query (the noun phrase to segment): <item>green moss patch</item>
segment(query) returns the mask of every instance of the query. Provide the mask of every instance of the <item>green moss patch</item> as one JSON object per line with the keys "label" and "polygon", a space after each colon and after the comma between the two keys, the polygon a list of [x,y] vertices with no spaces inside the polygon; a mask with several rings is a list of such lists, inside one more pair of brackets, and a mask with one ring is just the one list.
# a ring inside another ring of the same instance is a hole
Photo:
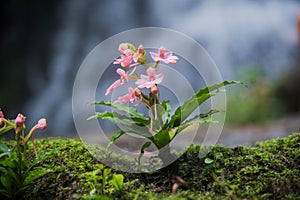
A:
{"label": "green moss patch", "polygon": [[[280,138],[257,143],[256,147],[246,147],[242,146],[233,148],[218,146],[212,147],[210,153],[203,158],[199,157],[200,146],[193,145],[174,163],[170,166],[153,173],[145,174],[135,174],[119,172],[112,170],[110,174],[124,174],[124,183],[121,190],[116,190],[112,185],[108,184],[103,187],[102,194],[98,194],[101,181],[101,175],[98,170],[100,163],[86,149],[80,140],[72,139],[50,138],[35,141],[39,154],[55,148],[54,152],[38,165],[53,170],[51,172],[33,182],[24,192],[24,199],[118,199],[300,199],[300,133],[295,133],[286,138]],[[112,156],[112,162],[121,162],[126,163],[126,159],[119,156]],[[30,154],[34,155],[30,146]]]}

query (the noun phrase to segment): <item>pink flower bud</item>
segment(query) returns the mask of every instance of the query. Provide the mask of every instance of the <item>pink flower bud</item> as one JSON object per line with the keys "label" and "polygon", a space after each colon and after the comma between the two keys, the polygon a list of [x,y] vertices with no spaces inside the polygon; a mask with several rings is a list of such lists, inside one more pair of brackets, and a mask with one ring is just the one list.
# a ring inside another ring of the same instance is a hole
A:
{"label": "pink flower bud", "polygon": [[0,125],[2,125],[3,121],[1,118],[4,118],[4,115],[0,107]]}
{"label": "pink flower bud", "polygon": [[25,116],[19,113],[15,120],[15,123],[17,127],[21,127],[24,123],[26,118]]}
{"label": "pink flower bud", "polygon": [[36,126],[37,129],[43,130],[47,127],[47,123],[45,118],[43,118],[39,120],[37,125]]}
{"label": "pink flower bud", "polygon": [[155,85],[150,88],[150,92],[155,95],[156,93],[157,95],[158,89],[156,85]]}
{"label": "pink flower bud", "polygon": [[4,118],[4,115],[0,107],[0,118]]}
{"label": "pink flower bud", "polygon": [[138,48],[138,54],[141,54],[139,55],[144,54],[144,49],[142,45],[141,44]]}

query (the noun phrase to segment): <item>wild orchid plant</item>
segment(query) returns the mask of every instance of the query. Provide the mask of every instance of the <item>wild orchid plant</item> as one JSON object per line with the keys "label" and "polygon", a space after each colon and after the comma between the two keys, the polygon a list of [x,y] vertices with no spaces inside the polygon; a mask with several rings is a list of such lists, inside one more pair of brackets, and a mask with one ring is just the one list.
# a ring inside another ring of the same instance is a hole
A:
{"label": "wild orchid plant", "polygon": [[[165,73],[156,73],[160,63],[171,64],[176,64],[178,57],[167,51],[165,47],[160,47],[158,53],[150,52],[150,56],[154,60],[154,64],[149,65],[146,58],[146,52],[141,44],[137,50],[134,45],[130,43],[121,43],[118,50],[121,54],[120,58],[115,59],[114,64],[120,64],[122,68],[119,68],[115,71],[119,74],[120,78],[113,83],[106,91],[105,95],[109,94],[116,88],[125,84],[130,81],[135,81],[136,88],[129,87],[126,95],[118,97],[117,100],[107,102],[101,101],[91,102],[94,104],[99,104],[112,107],[115,110],[111,112],[98,112],[88,119],[101,118],[112,122],[122,126],[122,129],[115,133],[109,142],[108,147],[112,144],[125,133],[132,133],[146,138],[150,140],[141,147],[141,153],[139,158],[143,155],[145,148],[149,147],[152,143],[156,146],[159,151],[159,156],[163,162],[167,162],[172,156],[170,153],[169,144],[175,137],[178,134],[188,126],[195,124],[211,122],[211,115],[218,111],[212,110],[207,113],[197,115],[191,118],[188,118],[201,104],[211,97],[225,90],[220,90],[223,86],[240,83],[236,81],[225,81],[221,83],[202,88],[175,110],[175,114],[171,115],[171,108],[169,100],[161,101],[161,96],[159,86],[163,81]],[[138,102],[135,106],[144,104],[149,111],[149,116],[139,113],[135,108],[126,106],[124,103],[133,103]],[[136,68],[140,66],[144,66],[146,70],[147,75],[141,74],[136,74]]]}
{"label": "wild orchid plant", "polygon": [[[1,171],[0,180],[0,197],[5,196],[9,198],[18,198],[23,191],[28,185],[32,181],[44,175],[50,171],[40,167],[34,167],[38,162],[45,158],[46,153],[39,157],[36,150],[34,143],[34,132],[39,129],[40,130],[44,130],[47,126],[46,119],[43,118],[39,120],[37,124],[31,128],[27,135],[25,135],[25,121],[26,117],[20,113],[13,121],[4,117],[4,114],[0,108],[0,135],[14,129],[16,141],[16,146],[12,150],[5,144],[0,142],[0,173]],[[27,145],[30,139],[31,138],[36,159],[32,160],[27,160]]]}

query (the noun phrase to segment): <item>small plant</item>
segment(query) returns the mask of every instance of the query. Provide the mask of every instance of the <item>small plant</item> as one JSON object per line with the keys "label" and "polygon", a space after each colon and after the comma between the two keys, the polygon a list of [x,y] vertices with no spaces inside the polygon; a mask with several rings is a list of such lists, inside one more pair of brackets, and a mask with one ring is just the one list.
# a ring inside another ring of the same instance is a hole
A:
{"label": "small plant", "polygon": [[[15,120],[10,120],[5,118],[3,113],[0,108],[0,135],[5,133],[13,129],[15,133],[16,146],[12,150],[5,144],[0,142],[0,170],[1,174],[0,179],[0,197],[3,196],[10,198],[15,198],[19,197],[29,184],[34,180],[44,175],[51,171],[40,167],[33,168],[35,165],[43,159],[44,159],[47,153],[43,154],[39,158],[34,144],[34,133],[37,129],[44,130],[47,126],[46,119],[40,119],[36,125],[31,128],[27,135],[25,135],[25,121],[26,117],[21,114],[18,114]],[[36,159],[31,161],[27,160],[27,144],[31,137]]]}
{"label": "small plant", "polygon": [[[214,110],[191,117],[190,116],[201,104],[211,97],[216,95],[220,92],[225,91],[220,88],[227,85],[241,83],[236,81],[225,81],[221,83],[205,87],[201,89],[176,109],[174,114],[171,116],[171,107],[169,99],[162,101],[159,86],[163,81],[165,73],[156,73],[160,63],[170,64],[175,64],[179,58],[171,53],[173,52],[167,52],[165,47],[159,47],[158,53],[150,52],[151,57],[155,61],[153,65],[149,65],[146,59],[146,52],[141,44],[137,50],[134,45],[130,43],[122,43],[119,47],[119,51],[122,57],[117,59],[112,63],[121,65],[123,69],[120,68],[115,71],[120,75],[120,79],[116,80],[106,91],[105,95],[109,94],[116,88],[123,85],[132,80],[138,86],[135,88],[128,87],[128,94],[119,97],[113,102],[108,102],[100,101],[92,102],[92,104],[98,104],[112,107],[115,111],[110,112],[106,111],[101,113],[99,111],[88,119],[101,118],[112,122],[122,126],[122,130],[118,131],[111,139],[108,147],[124,134],[128,132],[147,138],[149,141],[144,144],[141,148],[140,159],[143,154],[145,149],[153,143],[159,151],[159,156],[163,162],[168,162],[173,157],[170,152],[169,144],[179,133],[190,125],[202,123],[207,123],[212,122],[211,115],[219,111]],[[138,111],[132,107],[129,107],[122,103],[133,103],[137,101],[136,107],[142,104],[148,109],[150,113],[148,117]],[[147,75],[135,73],[138,66],[144,66],[146,70]]]}
{"label": "small plant", "polygon": [[[116,174],[111,172],[112,169],[106,167],[102,164],[98,164],[96,165],[97,169],[91,172],[87,172],[81,175],[81,178],[85,180],[86,184],[88,184],[91,189],[90,194],[88,195],[83,195],[82,198],[85,199],[100,199],[104,198],[110,199],[109,196],[117,191],[121,191],[123,189],[123,185],[124,177],[122,174]],[[113,189],[112,187],[108,186],[113,186]]]}

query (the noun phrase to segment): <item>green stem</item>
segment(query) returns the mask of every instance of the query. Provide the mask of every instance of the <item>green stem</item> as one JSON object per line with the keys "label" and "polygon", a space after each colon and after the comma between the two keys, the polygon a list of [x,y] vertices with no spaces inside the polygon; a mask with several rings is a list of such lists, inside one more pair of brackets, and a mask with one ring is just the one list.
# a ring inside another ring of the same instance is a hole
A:
{"label": "green stem", "polygon": [[16,131],[16,137],[17,147],[18,163],[18,188],[21,188],[22,176],[22,158],[20,146],[20,132],[17,128]]}
{"label": "green stem", "polygon": [[158,65],[160,61],[156,61],[156,62],[153,66],[153,68],[157,68]]}

